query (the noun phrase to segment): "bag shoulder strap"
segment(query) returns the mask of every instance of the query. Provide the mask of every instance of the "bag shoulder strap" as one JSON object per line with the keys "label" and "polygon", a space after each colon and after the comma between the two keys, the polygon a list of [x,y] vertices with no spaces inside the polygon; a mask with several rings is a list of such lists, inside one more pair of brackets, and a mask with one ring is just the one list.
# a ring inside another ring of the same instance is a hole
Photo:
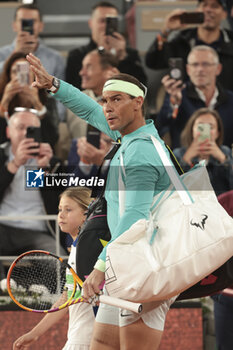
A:
{"label": "bag shoulder strap", "polygon": [[[118,138],[114,145],[106,155],[101,165],[99,166],[98,171],[96,175],[99,178],[101,174],[101,171],[103,167],[105,160],[112,160],[112,159],[118,150],[121,145],[121,140]],[[99,193],[98,188],[94,187],[92,189],[91,197],[93,198],[98,196],[98,199],[101,199],[104,195],[106,186],[108,171],[109,171],[109,167],[108,165],[107,173],[105,176],[104,181],[104,185]]]}
{"label": "bag shoulder strap", "polygon": [[184,205],[188,205],[194,202],[190,194],[183,183],[174,166],[170,159],[168,157],[160,142],[153,136],[151,134],[151,139],[157,151],[168,175],[170,179],[181,199]]}
{"label": "bag shoulder strap", "polygon": [[[167,173],[171,181],[182,201],[184,205],[189,205],[194,202],[189,192],[186,188],[176,170],[174,165],[167,155],[161,143],[152,135],[148,135],[151,139],[157,152],[158,153]],[[122,177],[122,173],[125,175],[123,155],[120,151],[120,165],[118,182],[119,194],[119,212],[121,217],[124,212],[125,195],[123,178]]]}

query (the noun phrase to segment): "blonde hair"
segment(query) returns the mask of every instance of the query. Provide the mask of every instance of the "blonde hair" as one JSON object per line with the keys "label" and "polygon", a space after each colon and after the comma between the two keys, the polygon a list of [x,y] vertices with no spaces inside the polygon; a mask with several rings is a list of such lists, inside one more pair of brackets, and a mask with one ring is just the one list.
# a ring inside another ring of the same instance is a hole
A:
{"label": "blonde hair", "polygon": [[60,199],[64,196],[66,196],[71,199],[78,203],[78,204],[82,209],[86,211],[88,208],[93,199],[91,197],[91,190],[85,187],[70,187],[65,190],[65,191],[61,193],[59,197]]}

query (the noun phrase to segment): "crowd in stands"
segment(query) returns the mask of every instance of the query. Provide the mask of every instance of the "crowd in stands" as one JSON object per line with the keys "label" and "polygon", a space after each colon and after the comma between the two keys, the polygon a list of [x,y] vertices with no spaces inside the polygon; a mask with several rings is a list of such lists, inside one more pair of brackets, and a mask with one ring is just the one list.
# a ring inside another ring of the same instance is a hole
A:
{"label": "crowd in stands", "polygon": [[[173,79],[168,73],[162,78],[161,85],[165,93],[161,109],[154,118],[160,137],[167,141],[185,172],[201,160],[205,159],[212,184],[217,196],[233,189],[233,35],[233,7],[231,1],[217,0],[197,0],[197,10],[204,13],[204,22],[191,28],[180,22],[180,16],[185,10],[175,9],[166,17],[163,28],[153,42],[149,43],[144,62],[137,49],[129,46],[125,37],[116,31],[113,36],[105,34],[106,16],[118,16],[119,12],[114,4],[103,1],[96,3],[92,10],[88,23],[91,33],[89,44],[70,50],[66,62],[60,53],[46,46],[39,37],[44,25],[40,9],[34,5],[20,5],[16,10],[13,26],[16,35],[13,43],[0,48],[0,216],[57,214],[60,190],[47,191],[42,188],[33,191],[25,189],[25,167],[41,168],[48,173],[56,171],[65,165],[71,167],[75,175],[81,178],[96,176],[99,167],[104,161],[113,144],[111,139],[102,133],[100,137],[100,144],[98,148],[86,141],[87,124],[58,102],[44,89],[39,89],[31,85],[34,80],[33,72],[29,70],[29,81],[22,85],[19,80],[19,61],[27,64],[26,55],[31,52],[40,59],[49,74],[74,85],[101,104],[101,93],[105,81],[119,72],[133,75],[146,86],[149,79],[146,75],[144,65],[154,70],[169,69],[169,58],[183,58],[184,80]],[[0,256],[17,255],[27,250],[36,249],[43,249],[55,252],[54,226],[43,221],[0,221]],[[31,138],[26,137],[28,127],[41,128],[41,143],[36,142]],[[33,33],[22,31],[22,19],[33,19]],[[206,138],[201,139],[199,125],[209,125],[209,133]],[[61,232],[61,254],[67,255],[67,244]],[[222,23],[227,17],[232,30],[221,27]],[[0,279],[5,279],[5,271],[1,264],[0,269]],[[63,146],[65,153],[59,152]],[[219,303],[219,299],[215,299],[215,304]],[[226,346],[220,349],[231,349]]]}

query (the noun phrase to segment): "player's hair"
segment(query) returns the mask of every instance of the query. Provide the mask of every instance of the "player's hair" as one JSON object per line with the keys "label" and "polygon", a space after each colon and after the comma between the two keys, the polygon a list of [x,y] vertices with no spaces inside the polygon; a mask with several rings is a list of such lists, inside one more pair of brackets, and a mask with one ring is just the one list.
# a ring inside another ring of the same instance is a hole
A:
{"label": "player's hair", "polygon": [[[136,85],[137,86],[144,92],[144,95],[146,95],[146,88],[138,79],[131,75],[124,73],[120,73],[115,75],[114,75],[110,78],[107,80],[112,80],[112,79],[116,80],[120,80],[124,81],[129,82]],[[142,112],[144,116],[145,114],[146,108],[145,103],[145,99],[144,102],[142,106]],[[133,95],[132,97],[129,93],[130,98],[135,98]]]}

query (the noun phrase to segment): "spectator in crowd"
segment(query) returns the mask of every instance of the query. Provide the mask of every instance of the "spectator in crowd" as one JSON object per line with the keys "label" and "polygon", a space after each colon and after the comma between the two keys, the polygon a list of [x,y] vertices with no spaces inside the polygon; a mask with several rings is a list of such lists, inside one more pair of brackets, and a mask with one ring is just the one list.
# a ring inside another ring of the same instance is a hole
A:
{"label": "spectator in crowd", "polygon": [[84,91],[88,95],[98,101],[102,96],[102,89],[105,82],[108,78],[115,74],[119,73],[119,70],[117,69],[118,61],[116,57],[112,54],[104,50],[96,49],[89,52],[84,58],[82,62],[82,67],[79,73],[81,80],[81,87]]}
{"label": "spectator in crowd", "polygon": [[[63,79],[65,75],[65,63],[63,59],[60,54],[56,51],[46,46],[39,38],[39,34],[43,31],[44,25],[42,18],[42,15],[39,8],[33,4],[21,4],[16,10],[13,25],[13,29],[16,34],[16,38],[11,44],[4,46],[0,48],[0,73],[3,69],[3,67],[6,60],[13,52],[22,52],[26,54],[33,52],[41,61],[46,68],[51,74]],[[58,103],[58,108],[59,116],[61,120],[65,120],[66,114],[66,110],[62,104]],[[23,28],[22,24],[24,20],[32,20],[32,34],[29,32],[31,28]]]}
{"label": "spectator in crowd", "polygon": [[83,59],[87,53],[99,47],[103,48],[107,51],[111,52],[116,55],[116,56],[119,61],[118,67],[121,72],[130,74],[139,79],[142,83],[146,83],[147,78],[143,69],[138,52],[134,49],[127,47],[125,38],[119,33],[115,31],[114,36],[105,36],[106,24],[106,16],[118,16],[118,9],[112,3],[101,1],[94,5],[90,19],[88,23],[91,31],[91,37],[89,43],[86,45],[75,49],[70,52],[67,59],[66,76],[66,81],[79,88],[81,87],[81,78],[79,75],[82,65]]}
{"label": "spectator in crowd", "polygon": [[[224,0],[199,0],[199,5],[197,10],[204,13],[204,23],[199,25],[195,28],[191,28],[185,29],[187,25],[181,24],[180,15],[185,11],[177,9],[171,12],[168,16],[165,21],[164,27],[161,34],[159,34],[146,53],[145,62],[148,67],[154,69],[163,69],[168,68],[168,60],[172,57],[182,57],[186,65],[188,55],[191,49],[197,45],[207,45],[215,49],[218,53],[220,61],[223,67],[221,74],[219,76],[219,80],[225,89],[233,90],[233,80],[228,78],[233,75],[233,32],[225,29],[221,29],[221,23],[227,16],[226,8]],[[179,30],[175,33],[173,33],[174,30]]]}
{"label": "spectator in crowd", "polygon": [[[83,58],[82,67],[79,73],[80,75],[83,92],[99,103],[101,100],[102,89],[105,81],[114,74],[119,73],[118,67],[118,61],[115,56],[103,49],[96,49],[91,51]],[[78,168],[79,157],[77,153],[77,139],[86,136],[87,129],[87,125],[81,118],[77,118],[77,116],[68,109],[66,123],[61,123],[60,128],[62,127],[59,137],[59,141],[57,147],[57,154],[66,162],[68,157],[68,164],[72,165],[76,164]],[[92,170],[96,172],[97,169],[93,166]]]}
{"label": "spectator in crowd", "polygon": [[[60,164],[53,156],[52,149],[48,143],[41,143],[39,144],[30,138],[26,138],[26,132],[28,127],[40,127],[40,120],[35,114],[29,111],[17,112],[10,117],[7,132],[10,141],[0,145],[0,216],[8,216],[9,220],[1,221],[0,226],[0,255],[17,255],[31,249],[40,249],[55,252],[56,243],[55,238],[55,233],[52,227],[51,223],[40,220],[11,220],[10,217],[18,215],[36,215],[57,214],[59,190],[53,189],[50,191],[44,187],[25,190],[25,167],[29,167],[40,171],[44,168],[52,171]],[[65,255],[66,251],[61,247],[60,254]]]}
{"label": "spectator in crowd", "polygon": [[195,46],[188,55],[187,72],[189,76],[190,80],[185,87],[180,80],[176,81],[167,75],[161,80],[168,94],[165,97],[164,103],[157,117],[157,125],[161,136],[164,136],[169,131],[171,139],[171,148],[180,147],[180,135],[185,125],[193,112],[199,108],[206,107],[217,110],[222,120],[224,128],[224,137],[223,144],[230,147],[233,142],[233,118],[232,114],[233,106],[233,93],[223,88],[216,80],[221,71],[221,66],[216,51],[208,46],[203,45],[199,46]]}
{"label": "spectator in crowd", "polygon": [[[27,62],[25,53],[20,52],[15,52],[6,60],[0,79],[0,118],[0,139],[0,143],[6,142],[6,133],[5,133],[7,122],[7,114],[11,115],[15,107],[23,107],[37,109],[37,114],[41,120],[41,124],[42,142],[48,142],[53,148],[58,139],[58,128],[59,118],[55,99],[50,96],[45,89],[38,89],[30,86],[34,79],[34,75],[32,71],[30,71],[28,62]],[[17,64],[23,62],[28,66],[27,82],[21,82],[18,73]]]}
{"label": "spectator in crowd", "polygon": [[[79,73],[81,78],[81,85],[83,92],[98,102],[101,101],[102,96],[102,89],[105,82],[108,78],[115,74],[119,73],[119,70],[117,69],[118,61],[115,56],[105,50],[101,50],[95,49],[86,54],[82,62],[82,67]],[[79,118],[75,115],[68,109],[67,118],[67,126],[71,135],[76,138],[82,136],[86,135],[87,125],[83,120]]]}
{"label": "spectator in crowd", "polygon": [[[233,189],[233,160],[230,148],[222,144],[223,138],[223,128],[222,121],[217,111],[206,108],[201,108],[194,112],[188,121],[181,135],[181,139],[182,147],[174,149],[174,154],[185,172],[187,171],[200,161],[204,159],[207,164],[207,168],[212,185],[217,195]],[[210,127],[210,133],[205,135],[201,135],[198,126],[202,126],[208,124]]]}
{"label": "spectator in crowd", "polygon": [[[86,137],[82,137],[78,139],[73,140],[68,159],[68,166],[75,166],[75,172],[76,176],[83,178],[89,178],[97,175],[98,170],[99,166],[103,163],[105,155],[107,154],[110,149],[112,145],[112,139],[102,132],[100,135],[100,146],[101,147],[97,148],[86,140]],[[107,167],[103,167],[104,174]]]}

